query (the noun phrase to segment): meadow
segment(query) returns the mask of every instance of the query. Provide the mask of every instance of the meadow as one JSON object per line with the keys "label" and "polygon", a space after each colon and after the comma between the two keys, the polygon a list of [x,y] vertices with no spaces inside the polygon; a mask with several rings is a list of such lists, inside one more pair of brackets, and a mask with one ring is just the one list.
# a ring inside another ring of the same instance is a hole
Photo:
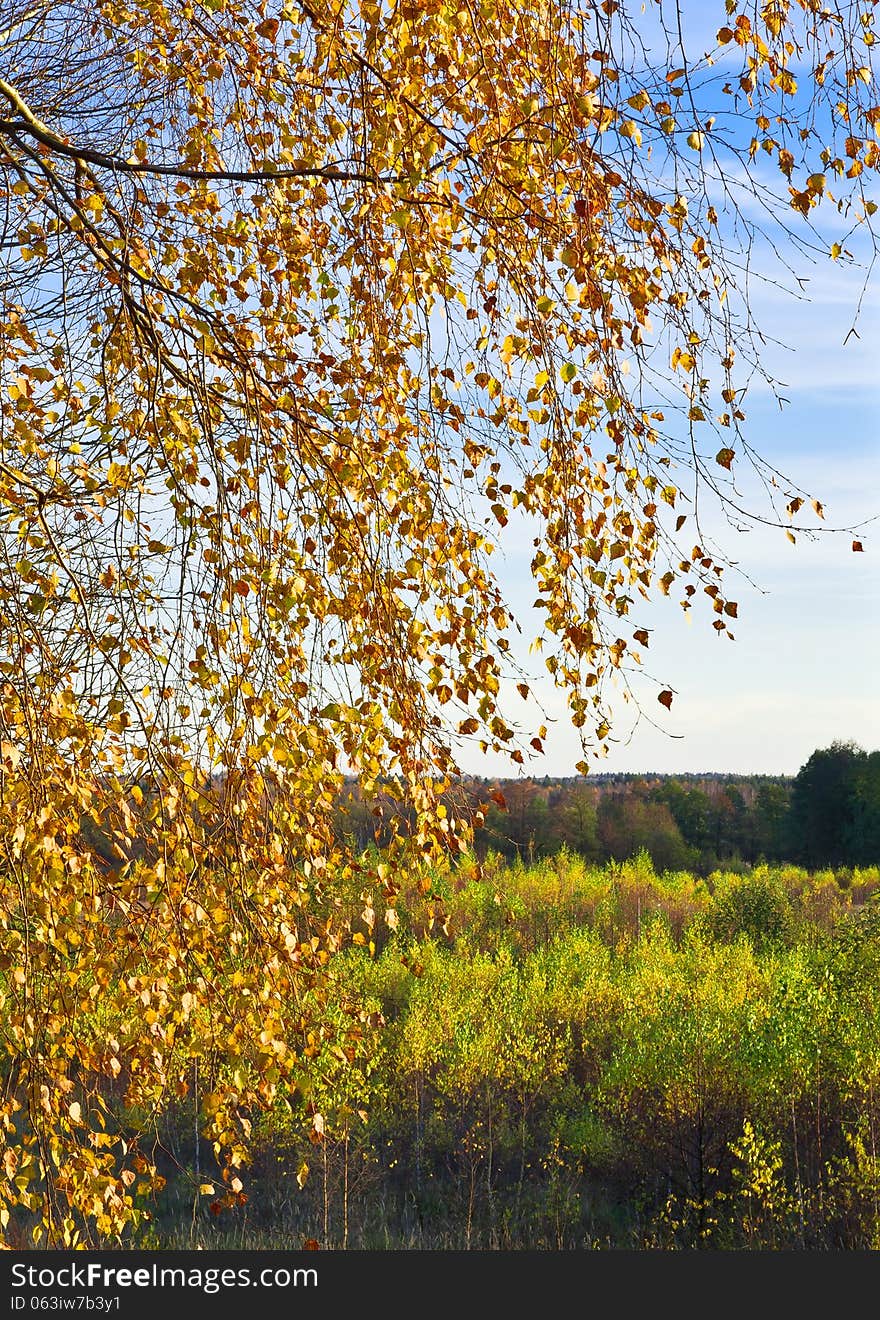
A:
{"label": "meadow", "polygon": [[308,1038],[297,1085],[282,1088],[273,1109],[256,1121],[253,1160],[235,1197],[204,1194],[212,1159],[190,1096],[160,1116],[152,1151],[167,1182],[149,1201],[135,1239],[142,1246],[386,1248],[875,1248],[880,1246],[880,899],[880,868],[809,870],[760,864],[741,873],[656,872],[647,854],[597,867],[565,849],[533,864],[469,856],[434,872],[429,889],[401,884],[395,929],[360,922],[361,894],[342,896],[355,938],[331,960],[320,994],[323,1029]]}

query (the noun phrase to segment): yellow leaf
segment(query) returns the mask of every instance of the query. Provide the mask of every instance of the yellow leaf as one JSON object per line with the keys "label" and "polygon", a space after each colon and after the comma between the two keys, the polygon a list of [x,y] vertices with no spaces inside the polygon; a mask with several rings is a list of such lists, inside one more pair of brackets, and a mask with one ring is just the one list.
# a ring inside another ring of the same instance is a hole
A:
{"label": "yellow leaf", "polygon": [[18,766],[21,758],[21,754],[18,748],[13,743],[4,738],[0,743],[0,760],[9,768],[13,770]]}

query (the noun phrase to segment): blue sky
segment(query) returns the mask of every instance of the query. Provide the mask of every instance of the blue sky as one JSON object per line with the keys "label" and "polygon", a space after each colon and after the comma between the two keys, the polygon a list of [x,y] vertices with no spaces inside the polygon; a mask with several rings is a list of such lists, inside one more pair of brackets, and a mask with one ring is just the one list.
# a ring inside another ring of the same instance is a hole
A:
{"label": "blue sky", "polygon": [[[672,597],[640,611],[638,621],[653,629],[645,668],[676,694],[669,713],[656,700],[657,686],[643,685],[643,717],[622,699],[615,702],[616,726],[596,770],[794,774],[816,748],[850,738],[870,751],[880,746],[880,305],[876,277],[864,295],[855,334],[850,334],[871,254],[867,233],[848,242],[854,263],[792,259],[806,282],[802,295],[758,281],[750,284],[750,310],[767,339],[762,362],[781,383],[789,404],[781,411],[771,392],[756,382],[747,399],[747,440],[766,460],[824,505],[826,532],[813,539],[799,533],[793,546],[781,529],[759,527],[745,534],[732,529],[717,513],[710,521],[717,543],[747,576],[739,580],[729,570],[726,589],[740,604],[734,643],[711,629],[712,613],[695,609],[686,618]],[[552,721],[543,754],[527,761],[522,774],[571,775],[581,755],[578,737],[568,724],[564,699],[541,674],[540,656],[527,659],[539,695]],[[528,581],[529,541],[509,547],[502,577],[527,629],[534,590]],[[510,774],[512,767],[502,758],[464,750],[462,768],[476,774]],[[844,233],[839,219],[827,203],[815,217],[826,248]],[[795,285],[766,247],[756,252],[757,266],[790,288]],[[859,524],[864,553],[852,553],[853,534],[829,530]],[[791,240],[773,230],[784,256],[794,252]],[[745,473],[741,479],[746,504],[756,500]]]}

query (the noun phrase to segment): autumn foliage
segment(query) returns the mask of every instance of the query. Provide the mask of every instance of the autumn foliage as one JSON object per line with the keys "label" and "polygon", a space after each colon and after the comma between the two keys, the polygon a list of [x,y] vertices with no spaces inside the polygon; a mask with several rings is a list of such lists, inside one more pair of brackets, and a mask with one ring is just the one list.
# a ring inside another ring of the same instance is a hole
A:
{"label": "autumn foliage", "polygon": [[[651,14],[660,57],[641,49],[629,6],[537,3],[312,4],[245,0],[11,0],[0,30],[0,191],[3,195],[0,396],[0,750],[3,1229],[35,1243],[77,1245],[120,1238],[157,1175],[151,1145],[157,1115],[177,1097],[193,1095],[234,1197],[254,1117],[335,1026],[321,1005],[327,961],[347,936],[333,898],[339,883],[362,888],[366,931],[393,916],[397,868],[457,847],[463,826],[442,802],[463,737],[493,748],[541,747],[540,715],[522,730],[508,700],[514,621],[493,569],[506,527],[534,538],[531,568],[543,612],[542,653],[584,737],[584,767],[607,733],[606,681],[639,665],[649,637],[629,610],[653,588],[710,598],[714,627],[724,634],[737,612],[694,519],[693,486],[729,499],[732,468],[749,459],[741,395],[755,360],[724,221],[736,203],[719,170],[770,159],[780,168],[779,214],[798,227],[826,196],[858,225],[876,210],[861,188],[877,163],[872,4],[771,3],[747,12],[725,5],[713,55],[667,58],[660,11]],[[380,862],[349,855],[332,823],[344,774],[405,803],[407,828]],[[766,472],[769,488],[796,515],[807,497]]]}

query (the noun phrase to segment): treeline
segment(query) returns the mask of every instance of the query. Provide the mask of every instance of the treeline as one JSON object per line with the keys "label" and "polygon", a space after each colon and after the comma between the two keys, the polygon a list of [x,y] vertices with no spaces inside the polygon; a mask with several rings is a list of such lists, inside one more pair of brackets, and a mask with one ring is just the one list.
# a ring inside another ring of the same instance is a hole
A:
{"label": "treeline", "polygon": [[[787,862],[812,868],[831,866],[842,868],[880,863],[880,750],[868,753],[854,744],[838,742],[813,754],[795,777],[704,775],[598,775],[587,778],[526,778],[514,780],[464,780],[449,800],[449,809],[483,821],[475,830],[474,845],[479,856],[494,852],[509,860],[533,861],[554,855],[562,846],[591,862],[622,861],[647,851],[658,870],[689,870],[705,876],[718,867],[748,867],[760,862]],[[361,801],[356,783],[351,783],[340,806],[339,827],[359,848],[386,841],[389,817],[398,811],[391,799],[379,806]]]}
{"label": "treeline", "polygon": [[[236,1196],[199,1197],[197,1184],[212,1173],[210,1147],[194,1151],[191,1101],[166,1117],[157,1145],[169,1152],[169,1187],[153,1204],[141,1240],[149,1246],[314,1244],[338,1248],[876,1248],[880,1243],[880,906],[880,870],[855,868],[843,885],[835,872],[761,866],[748,874],[657,874],[646,857],[596,868],[565,852],[533,865],[467,857],[434,872],[430,889],[402,880],[395,931],[362,924],[362,939],[333,962],[324,1031],[308,1038],[299,1086],[279,1091],[278,1104],[257,1126],[257,1156]],[[346,901],[356,927],[363,898],[355,886]]]}

